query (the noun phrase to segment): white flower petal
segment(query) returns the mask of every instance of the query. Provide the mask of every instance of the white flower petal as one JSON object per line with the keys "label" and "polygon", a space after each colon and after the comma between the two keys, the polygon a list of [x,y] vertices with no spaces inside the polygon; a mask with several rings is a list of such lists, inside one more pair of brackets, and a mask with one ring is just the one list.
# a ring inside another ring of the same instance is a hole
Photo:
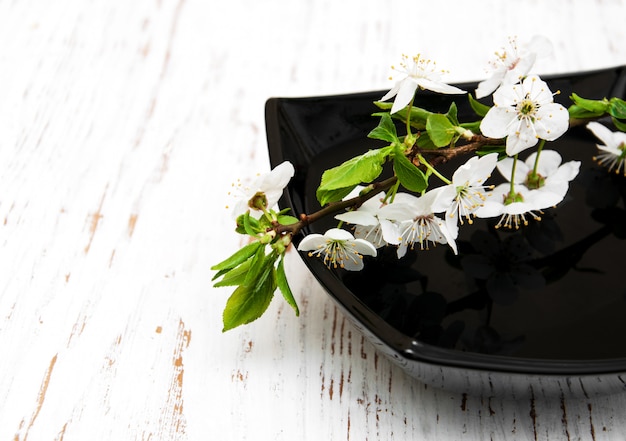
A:
{"label": "white flower petal", "polygon": [[326,245],[327,239],[323,235],[314,233],[308,235],[304,237],[298,246],[297,250],[304,251],[312,251],[317,249]]}
{"label": "white flower petal", "polygon": [[364,265],[363,260],[359,257],[357,256],[356,255],[354,259],[347,259],[343,261],[342,260],[343,268],[344,269],[348,271],[359,271],[363,269]]}
{"label": "white flower petal", "polygon": [[515,107],[517,103],[524,99],[525,95],[525,91],[523,89],[523,84],[506,84],[505,87],[500,87],[493,95],[493,100],[496,107]]}
{"label": "white flower petal", "polygon": [[355,224],[365,226],[374,226],[378,224],[378,218],[370,212],[364,211],[356,210],[354,211],[349,211],[335,216],[335,219],[346,222],[351,224]]}
{"label": "white flower petal", "polygon": [[388,91],[381,99],[381,101],[385,101],[391,98],[397,94],[403,82],[402,81],[398,81],[391,90]]}
{"label": "white flower petal", "polygon": [[458,250],[455,239],[456,239],[457,235],[449,231],[444,221],[438,219],[438,223],[440,231],[444,237],[446,242],[452,249],[455,255],[458,255]]}
{"label": "white flower petal", "polygon": [[495,71],[493,75],[489,78],[480,82],[477,87],[475,91],[476,98],[480,99],[489,95],[493,93],[502,83],[507,72],[506,68],[502,67],[502,68]]}
{"label": "white flower petal", "polygon": [[579,173],[581,162],[579,161],[569,161],[558,168],[556,172],[552,175],[550,177],[556,180],[563,181],[572,181]]}
{"label": "white flower petal", "polygon": [[[514,184],[520,184],[524,182],[528,173],[532,170],[533,164],[527,164],[527,163],[518,161],[516,167],[514,178]],[[513,171],[513,165],[515,162],[514,158],[508,157],[504,158],[497,163],[497,168],[501,175],[510,181],[511,176]]]}
{"label": "white flower petal", "polygon": [[492,107],[487,113],[481,122],[480,129],[483,135],[487,137],[496,139],[503,138],[509,134],[509,127],[516,119],[516,112],[509,107],[502,107],[498,106],[496,107]]}
{"label": "white flower petal", "polygon": [[553,102],[553,95],[551,91],[546,82],[542,80],[538,75],[532,75],[525,78],[522,83],[522,90],[524,91],[524,95],[529,94],[530,98],[534,101],[541,103],[549,103]]}
{"label": "white flower petal", "polygon": [[400,243],[400,235],[397,224],[388,220],[381,220],[380,223],[381,228],[383,237],[386,242],[390,244],[397,245]]}
{"label": "white flower petal", "polygon": [[567,131],[569,126],[569,113],[563,106],[557,103],[549,103],[543,105],[537,113],[537,122],[535,125],[536,133],[541,138],[550,141],[557,139]]}
{"label": "white flower petal", "polygon": [[595,122],[589,122],[586,126],[589,130],[607,146],[615,147],[613,144],[613,132],[608,128],[602,124]]}
{"label": "white flower petal", "polygon": [[519,82],[523,78],[527,75],[533,66],[538,55],[534,53],[529,53],[524,57],[520,57],[517,62],[512,68],[508,70],[503,82],[505,84],[511,84]]}
{"label": "white flower petal", "polygon": [[611,155],[620,157],[619,156],[621,155],[621,151],[619,148],[606,146],[598,145],[597,146],[597,147],[600,151],[608,153]]}
{"label": "white flower petal", "polygon": [[285,161],[274,168],[271,172],[259,177],[257,184],[257,188],[261,191],[266,192],[273,189],[278,189],[281,193],[295,173],[294,166],[289,161]]}
{"label": "white flower petal", "polygon": [[380,209],[379,215],[381,219],[400,221],[406,220],[412,218],[414,215],[414,210],[413,205],[408,203],[402,202],[395,202],[385,206]]}
{"label": "white flower petal", "polygon": [[411,101],[414,97],[418,86],[415,82],[410,80],[410,78],[405,78],[407,79],[403,80],[397,92],[391,111],[392,114],[397,112],[408,106]]}
{"label": "white flower petal", "polygon": [[376,248],[373,244],[366,240],[362,239],[355,239],[352,243],[356,251],[361,255],[376,256],[377,252]]}
{"label": "white flower petal", "polygon": [[524,122],[520,122],[518,130],[516,132],[509,134],[506,140],[506,152],[508,156],[513,156],[537,144],[539,139],[536,135],[532,124]]}
{"label": "white flower petal", "polygon": [[324,235],[326,239],[338,241],[347,241],[354,240],[354,236],[349,232],[343,229],[337,228],[328,229]]}
{"label": "white flower petal", "polygon": [[[543,150],[540,155],[539,165],[538,163],[537,173],[545,177],[546,176],[551,175],[557,171],[562,162],[562,158],[560,154],[553,150]],[[537,153],[538,152],[533,152],[525,161],[526,170],[525,175],[531,170],[534,169]]]}
{"label": "white flower petal", "polygon": [[444,94],[463,94],[467,93],[467,92],[454,86],[448,85],[448,84],[426,78],[417,78],[416,81],[419,86],[425,89]]}
{"label": "white flower petal", "polygon": [[[567,189],[564,191],[554,192],[542,190],[531,190],[528,195],[525,196],[525,200],[530,207],[534,210],[539,210],[556,206],[556,205],[562,201],[567,191]],[[531,211],[529,209],[525,211]]]}

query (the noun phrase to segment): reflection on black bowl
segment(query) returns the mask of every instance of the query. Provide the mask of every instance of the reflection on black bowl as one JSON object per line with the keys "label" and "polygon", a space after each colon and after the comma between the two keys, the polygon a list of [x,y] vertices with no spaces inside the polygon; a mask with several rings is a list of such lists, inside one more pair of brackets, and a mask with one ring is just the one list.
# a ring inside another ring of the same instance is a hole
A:
{"label": "reflection on black bowl", "polygon": [[[381,249],[377,258],[368,258],[363,272],[329,271],[319,259],[303,258],[309,269],[356,326],[382,351],[412,375],[429,384],[461,392],[518,397],[538,390],[563,396],[582,396],[622,392],[626,384],[626,344],[626,285],[622,274],[626,252],[626,179],[601,169],[590,160],[596,151],[594,138],[583,127],[575,128],[549,147],[560,151],[564,161],[582,159],[581,173],[571,185],[567,198],[556,208],[545,211],[542,220],[512,233],[494,229],[492,220],[481,220],[461,228],[456,256],[444,245],[425,251],[414,250],[398,261],[394,248]],[[267,136],[272,167],[287,159],[295,165],[296,174],[281,200],[281,208],[290,207],[296,215],[320,209],[314,194],[323,171],[380,144],[365,135],[378,123],[372,114],[378,110],[373,104],[385,91],[338,96],[269,99],[266,108]],[[552,90],[560,90],[559,99],[565,106],[572,91],[590,99],[626,95],[626,67],[546,78]],[[474,118],[466,98],[443,96],[424,92],[417,96],[415,105],[444,113],[455,98],[461,120]],[[332,218],[310,226],[306,232],[323,232],[336,223]],[[472,91],[476,84],[462,84],[462,88]],[[461,163],[451,162],[448,174]]]}

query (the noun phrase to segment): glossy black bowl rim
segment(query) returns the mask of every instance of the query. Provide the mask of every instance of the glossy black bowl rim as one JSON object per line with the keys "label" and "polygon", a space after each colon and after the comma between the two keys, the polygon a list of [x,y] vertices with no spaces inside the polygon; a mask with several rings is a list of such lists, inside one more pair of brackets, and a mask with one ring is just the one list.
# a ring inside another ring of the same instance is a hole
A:
{"label": "glossy black bowl rim", "polygon": [[[597,359],[593,360],[561,360],[526,358],[475,353],[443,348],[421,342],[395,329],[348,290],[339,279],[321,263],[319,259],[308,259],[305,253],[299,252],[307,267],[322,286],[343,311],[375,338],[381,342],[400,359],[400,364],[413,363],[426,363],[436,365],[487,371],[544,375],[593,375],[626,372],[626,358]],[[270,163],[273,168],[285,160],[284,146],[281,138],[280,127],[283,103],[305,103],[313,101],[331,102],[342,100],[361,99],[369,97],[374,101],[388,91],[382,90],[333,95],[283,98],[278,97],[268,99],[265,108],[266,130]],[[626,81],[626,66],[563,74],[541,76],[547,82],[615,71],[617,79],[611,90],[618,88],[623,91]],[[279,207],[295,209],[288,186],[279,202]],[[478,85],[474,82],[455,84],[464,90],[472,90]],[[299,235],[293,239],[296,246],[303,237]]]}

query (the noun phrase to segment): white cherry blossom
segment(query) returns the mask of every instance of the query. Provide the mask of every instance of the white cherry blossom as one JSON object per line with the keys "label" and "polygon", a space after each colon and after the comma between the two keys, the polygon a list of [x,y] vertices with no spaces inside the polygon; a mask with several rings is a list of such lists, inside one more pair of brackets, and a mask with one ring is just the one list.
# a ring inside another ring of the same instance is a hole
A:
{"label": "white cherry blossom", "polygon": [[265,208],[269,209],[275,206],[280,198],[285,188],[296,171],[293,166],[289,161],[285,161],[277,166],[268,173],[258,175],[250,185],[245,185],[240,182],[232,185],[235,188],[237,201],[233,210],[234,219],[249,210],[255,216],[260,217],[263,212],[255,202],[260,199]]}
{"label": "white cherry blossom", "polygon": [[454,236],[449,231],[445,222],[434,214],[438,199],[442,193],[443,188],[441,187],[430,191],[419,197],[404,193],[397,194],[393,203],[386,206],[382,209],[384,215],[394,218],[397,222],[398,242],[397,257],[401,258],[405,255],[409,247],[413,249],[417,243],[420,249],[429,249],[431,243],[448,244],[456,254],[458,253]]}
{"label": "white cherry blossom", "polygon": [[402,56],[403,59],[398,68],[391,67],[405,76],[402,79],[396,82],[395,86],[386,94],[381,98],[382,102],[396,96],[390,113],[395,113],[408,105],[414,97],[418,87],[440,93],[447,94],[463,94],[467,92],[455,87],[447,84],[441,81],[441,77],[446,72],[437,68],[435,62],[424,58],[419,54],[411,58],[405,55]]}
{"label": "white cherry blossom", "polygon": [[[365,202],[355,210],[348,211],[335,216],[336,219],[352,224],[356,225],[354,232],[355,237],[364,239],[370,242],[378,249],[388,243],[397,244],[397,236],[395,227],[392,220],[381,215],[381,208],[385,206],[383,199],[385,195],[381,192]],[[364,187],[358,186],[347,198],[355,197]]]}
{"label": "white cherry blossom", "polygon": [[[532,176],[537,156],[537,152],[533,152],[525,161],[518,161],[515,167],[514,184],[523,184],[529,189],[545,193],[546,198],[552,198],[553,203],[549,203],[550,200],[546,199],[547,204],[546,207],[558,204],[565,196],[569,188],[569,182],[573,180],[578,174],[580,169],[581,161],[572,161],[562,164],[562,158],[560,154],[553,150],[544,150],[540,153],[538,162],[536,176]],[[497,163],[497,167],[500,173],[509,180],[511,176],[513,168],[514,158],[505,158]]]}
{"label": "white cherry blossom", "polygon": [[626,177],[626,133],[622,132],[613,132],[605,126],[597,122],[589,122],[586,127],[599,139],[605,144],[597,144],[597,148],[601,151],[594,158],[595,161],[604,166],[610,171],[615,171],[618,175],[620,172]]}
{"label": "white cherry blossom", "polygon": [[506,138],[506,152],[510,157],[537,144],[539,139],[550,141],[555,140],[567,131],[569,124],[569,115],[565,107],[553,101],[553,95],[546,83],[537,76],[529,76],[520,84],[502,86],[493,95],[494,105],[488,112],[482,121],[480,127],[483,135],[492,138]]}
{"label": "white cherry blossom", "polygon": [[484,183],[491,175],[496,166],[498,159],[498,153],[492,153],[481,157],[474,156],[454,172],[451,184],[442,187],[442,193],[435,207],[436,212],[440,208],[446,211],[445,221],[448,229],[455,239],[458,234],[458,223],[463,224],[464,220],[471,224],[473,215],[477,209],[483,205],[487,198],[487,190],[492,188]]}
{"label": "white cherry blossom", "polygon": [[331,228],[324,235],[318,234],[309,234],[302,240],[298,246],[298,250],[303,251],[309,251],[308,255],[311,257],[316,256],[322,258],[325,265],[331,268],[340,268],[352,271],[360,271],[364,266],[363,259],[363,255],[376,256],[377,254],[376,248],[369,242],[363,239],[355,239],[351,233],[345,230],[337,228]]}
{"label": "white cherry blossom", "polygon": [[519,227],[528,224],[528,219],[532,218],[536,220],[541,220],[542,209],[546,208],[553,205],[551,195],[543,194],[537,191],[532,191],[520,184],[514,186],[514,196],[511,196],[511,183],[505,183],[499,185],[491,192],[491,196],[488,201],[475,212],[476,217],[482,218],[501,217],[495,228],[519,229]]}
{"label": "white cherry blossom", "polygon": [[516,37],[509,38],[508,47],[502,48],[501,52],[495,52],[496,58],[492,63],[493,71],[491,77],[479,83],[475,92],[476,98],[480,99],[491,94],[502,85],[517,83],[527,76],[534,65],[537,58],[551,54],[553,50],[552,44],[546,37],[540,36],[535,36],[525,45],[518,46]]}

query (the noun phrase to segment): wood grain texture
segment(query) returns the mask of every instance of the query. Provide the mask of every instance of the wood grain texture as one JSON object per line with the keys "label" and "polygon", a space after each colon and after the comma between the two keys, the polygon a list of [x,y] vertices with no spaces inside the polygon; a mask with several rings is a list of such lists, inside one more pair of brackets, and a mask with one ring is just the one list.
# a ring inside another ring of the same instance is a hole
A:
{"label": "wood grain texture", "polygon": [[537,394],[528,400],[507,402],[485,397],[459,396],[416,382],[376,352],[330,302],[296,255],[290,255],[286,267],[303,314],[297,319],[289,307],[276,298],[266,316],[250,325],[222,335],[221,313],[230,290],[212,288],[210,267],[240,246],[227,211],[229,183],[268,168],[263,109],[267,97],[338,93],[387,88],[389,68],[403,52],[426,51],[450,71],[450,81],[470,80],[482,77],[484,62],[509,34],[525,39],[540,32],[555,42],[556,57],[542,67],[549,73],[626,64],[626,2],[614,0],[437,1],[265,1],[139,0],[135,1],[63,0],[55,1],[0,1],[0,440],[313,440],[506,439],[585,440],[624,439],[626,396],[554,401]]}

